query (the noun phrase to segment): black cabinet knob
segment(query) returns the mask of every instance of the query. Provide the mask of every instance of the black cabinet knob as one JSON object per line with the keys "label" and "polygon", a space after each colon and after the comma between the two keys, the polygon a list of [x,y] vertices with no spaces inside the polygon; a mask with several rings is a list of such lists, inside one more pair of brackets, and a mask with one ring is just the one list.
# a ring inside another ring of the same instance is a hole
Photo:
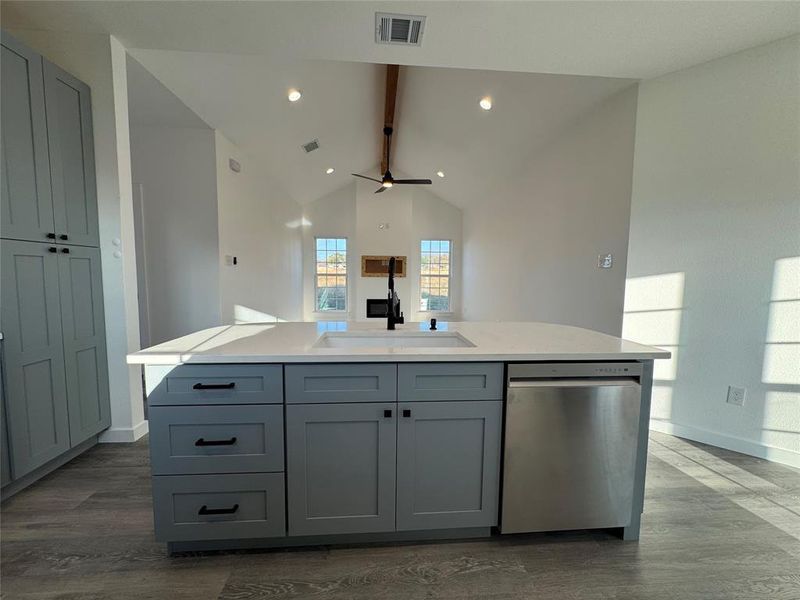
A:
{"label": "black cabinet knob", "polygon": [[69,254],[70,253],[70,249],[68,248],[63,248],[62,247],[61,252],[65,254]]}
{"label": "black cabinet knob", "polygon": [[59,239],[64,240],[68,240],[68,235],[66,234],[60,234],[59,237]]}
{"label": "black cabinet knob", "polygon": [[56,234],[53,232],[49,232],[51,233],[47,233],[46,236],[49,239],[54,239],[56,238]]}
{"label": "black cabinet knob", "polygon": [[49,247],[48,250],[48,252],[52,253],[56,253],[57,252],[57,248],[53,247]]}
{"label": "black cabinet knob", "polygon": [[409,409],[404,409],[403,412],[403,417],[406,418],[407,418],[411,417],[411,410]]}
{"label": "black cabinet knob", "polygon": [[386,409],[385,411],[384,409],[384,417],[387,418],[391,418],[393,413],[394,412],[390,409]]}

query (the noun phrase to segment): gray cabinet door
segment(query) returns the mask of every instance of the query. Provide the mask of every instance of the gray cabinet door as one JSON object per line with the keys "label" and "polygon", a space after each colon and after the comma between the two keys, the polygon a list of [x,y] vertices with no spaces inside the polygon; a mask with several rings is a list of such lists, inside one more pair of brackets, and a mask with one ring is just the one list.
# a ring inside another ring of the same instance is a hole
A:
{"label": "gray cabinet door", "polygon": [[41,243],[3,240],[0,244],[2,257],[1,316],[4,349],[8,430],[12,454],[14,475],[18,478],[59,455],[70,447],[61,323],[58,266],[58,256],[48,250],[56,247]]}
{"label": "gray cabinet door", "polygon": [[[3,371],[2,364],[2,351],[0,348],[0,454],[0,487],[4,486],[12,480],[8,440],[7,436],[5,407]],[[2,344],[2,340],[0,340],[0,345]]]}
{"label": "gray cabinet door", "polygon": [[100,257],[99,249],[75,246],[59,248],[58,259],[62,324],[71,445],[75,446],[110,426],[110,407]]}
{"label": "gray cabinet door", "polygon": [[286,421],[289,536],[395,531],[396,419],[396,403],[357,403],[350,404],[286,405]]}
{"label": "gray cabinet door", "polygon": [[0,235],[5,238],[39,241],[48,240],[47,236],[55,232],[48,160],[47,138],[41,57],[2,31],[2,54],[0,114],[0,133],[2,138],[0,164]]}
{"label": "gray cabinet door", "polygon": [[43,64],[48,136],[55,225],[59,243],[99,246],[99,238],[93,143],[91,103],[89,87],[53,64],[45,60]]}
{"label": "gray cabinet door", "polygon": [[502,401],[437,402],[403,403],[399,404],[397,463],[397,530],[418,530],[492,526],[497,525]]}

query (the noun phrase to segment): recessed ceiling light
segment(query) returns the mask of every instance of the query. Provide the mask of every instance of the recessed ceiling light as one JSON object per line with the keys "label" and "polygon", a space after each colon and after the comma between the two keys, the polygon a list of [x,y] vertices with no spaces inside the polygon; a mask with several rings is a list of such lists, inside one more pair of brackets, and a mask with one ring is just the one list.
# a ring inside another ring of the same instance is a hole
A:
{"label": "recessed ceiling light", "polygon": [[487,110],[491,110],[492,106],[492,102],[491,98],[487,96],[487,97],[482,98],[479,102],[480,107],[484,110],[489,111]]}
{"label": "recessed ceiling light", "polygon": [[438,177],[443,178],[445,176],[443,171],[437,171],[436,174]]}
{"label": "recessed ceiling light", "polygon": [[295,102],[299,100],[302,96],[302,95],[300,91],[296,89],[290,89],[288,93],[288,100],[291,102]]}
{"label": "recessed ceiling light", "polygon": [[330,167],[326,169],[326,174],[330,174],[334,173],[335,169],[331,167]]}

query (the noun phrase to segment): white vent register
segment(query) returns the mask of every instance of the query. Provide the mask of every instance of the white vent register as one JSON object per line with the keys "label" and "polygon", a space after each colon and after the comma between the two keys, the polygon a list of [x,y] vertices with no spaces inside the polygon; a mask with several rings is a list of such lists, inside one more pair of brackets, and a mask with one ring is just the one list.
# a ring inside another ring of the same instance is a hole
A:
{"label": "white vent register", "polygon": [[420,46],[425,22],[425,16],[417,16],[383,13],[376,13],[376,43]]}

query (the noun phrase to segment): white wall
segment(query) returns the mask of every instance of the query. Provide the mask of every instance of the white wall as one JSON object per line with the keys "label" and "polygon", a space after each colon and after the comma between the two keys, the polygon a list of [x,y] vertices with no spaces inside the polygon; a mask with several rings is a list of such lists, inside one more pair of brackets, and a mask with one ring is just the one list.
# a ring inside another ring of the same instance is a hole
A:
{"label": "white wall", "polygon": [[[262,169],[234,144],[217,131],[215,135],[216,149],[216,168],[219,227],[221,317],[222,323],[271,320],[301,320],[303,315],[302,274],[302,235],[298,225],[301,218],[301,207],[264,174]],[[233,158],[241,164],[241,173],[235,173],[229,167],[229,158]],[[226,265],[225,256],[237,256],[238,266]]]}
{"label": "white wall", "polygon": [[[652,426],[660,430],[800,466],[800,107],[800,37],[796,36],[642,83],[639,99],[624,336],[670,348],[676,357],[657,367]],[[725,403],[728,385],[748,388],[743,408]]]}
{"label": "white wall", "polygon": [[[366,319],[366,298],[385,298],[387,294],[387,278],[361,277],[361,255],[395,255],[408,256],[407,277],[395,279],[396,288],[406,320],[413,321],[435,316],[442,319],[457,320],[459,312],[462,229],[461,210],[428,191],[424,186],[398,186],[379,195],[375,195],[376,184],[355,180],[343,188],[304,206],[303,242],[304,246],[304,314],[306,320],[323,320]],[[348,309],[345,314],[336,312],[314,312],[314,242],[316,237],[348,237]],[[419,277],[420,263],[419,248],[421,239],[447,239],[452,241],[451,312],[446,314],[419,313]],[[388,223],[389,227],[381,229],[379,225]]]}
{"label": "white wall", "polygon": [[[377,184],[362,180],[356,183],[356,227],[357,245],[359,254],[357,278],[355,315],[357,319],[366,319],[366,299],[371,298],[383,299],[387,297],[388,289],[388,279],[384,277],[361,277],[360,256],[368,255],[410,256],[415,247],[412,235],[412,208],[413,186],[398,186],[380,194],[374,194]],[[415,274],[408,268],[407,276],[395,278],[395,290],[400,299],[401,307],[407,320],[411,320],[411,306],[415,303],[411,293],[411,280]],[[379,229],[380,223],[389,223],[389,228]]]}
{"label": "white wall", "polygon": [[220,324],[219,259],[215,133],[210,129],[138,126],[134,124],[131,128],[131,154],[134,184],[142,184],[144,272],[146,272],[148,344],[152,345]]}
{"label": "white wall", "polygon": [[111,402],[112,427],[103,434],[101,441],[132,441],[147,433],[147,423],[144,419],[140,367],[126,365],[126,354],[139,349],[139,331],[131,181],[127,97],[126,57],[124,47],[114,36],[56,31],[18,30],[10,30],[16,37],[89,85],[91,89],[104,301]]}
{"label": "white wall", "polygon": [[[468,206],[464,212],[463,284],[462,309],[465,320],[543,321],[584,327],[616,335],[621,331],[628,232],[636,107],[636,87],[632,86],[611,98],[580,118],[528,160],[526,171],[497,184],[483,203]],[[598,254],[614,253],[613,269],[597,269]]]}

